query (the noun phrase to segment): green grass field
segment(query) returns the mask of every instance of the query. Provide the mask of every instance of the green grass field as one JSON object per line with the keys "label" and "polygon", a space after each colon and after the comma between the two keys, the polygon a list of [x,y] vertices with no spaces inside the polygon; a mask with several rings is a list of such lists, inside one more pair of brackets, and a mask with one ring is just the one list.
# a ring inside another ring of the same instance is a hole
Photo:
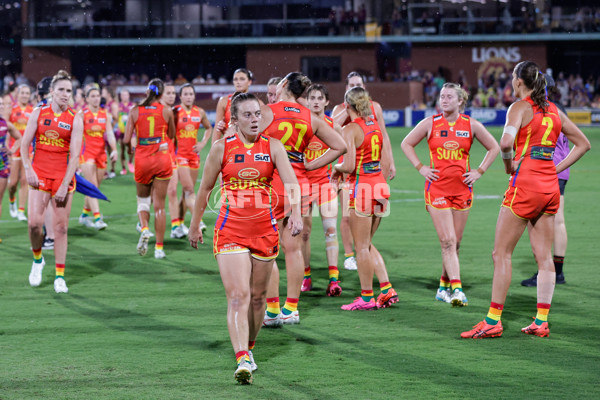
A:
{"label": "green grass field", "polygon": [[[39,288],[30,288],[27,279],[32,259],[25,224],[9,218],[6,195],[0,225],[0,302],[0,399],[271,399],[496,398],[599,398],[600,324],[596,314],[600,306],[598,264],[599,218],[595,202],[600,195],[598,154],[600,129],[585,129],[593,149],[573,167],[566,193],[566,218],[570,240],[565,265],[566,285],[557,286],[550,315],[551,336],[543,339],[520,333],[535,314],[536,290],[518,284],[537,269],[525,234],[513,256],[513,280],[503,315],[504,337],[478,341],[460,339],[458,334],[480,321],[488,310],[491,292],[493,236],[500,202],[508,182],[499,159],[475,186],[476,197],[461,247],[461,275],[470,306],[458,310],[433,300],[440,273],[441,257],[438,241],[422,199],[423,179],[406,160],[399,147],[407,129],[390,129],[399,174],[392,183],[392,214],[384,220],[374,240],[385,259],[392,283],[401,301],[391,308],[374,312],[343,312],[338,308],[361,293],[356,272],[341,269],[342,297],[326,298],[327,269],[320,223],[315,220],[313,236],[313,291],[300,299],[301,325],[261,331],[254,353],[258,368],[253,386],[235,386],[233,375],[235,363],[225,321],[226,300],[210,244],[195,252],[185,240],[165,239],[166,260],[137,256],[135,249],[137,243],[135,189],[131,174],[105,182],[103,190],[113,202],[101,204],[109,229],[99,233],[76,224],[84,197],[75,195],[70,226],[66,274],[70,293],[58,296],[53,289],[53,252],[45,251],[44,281]],[[483,155],[482,146],[475,144],[471,163],[477,167]],[[425,143],[419,146],[421,161],[426,162]],[[215,214],[206,216],[206,223],[214,223]]]}

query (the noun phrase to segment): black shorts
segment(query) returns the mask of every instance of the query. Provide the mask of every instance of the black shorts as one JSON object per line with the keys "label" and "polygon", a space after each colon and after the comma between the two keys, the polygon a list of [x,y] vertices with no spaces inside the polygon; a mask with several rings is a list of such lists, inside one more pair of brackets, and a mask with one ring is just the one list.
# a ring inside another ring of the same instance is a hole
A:
{"label": "black shorts", "polygon": [[564,195],[566,185],[568,181],[563,179],[559,179],[558,181],[559,183],[560,196]]}

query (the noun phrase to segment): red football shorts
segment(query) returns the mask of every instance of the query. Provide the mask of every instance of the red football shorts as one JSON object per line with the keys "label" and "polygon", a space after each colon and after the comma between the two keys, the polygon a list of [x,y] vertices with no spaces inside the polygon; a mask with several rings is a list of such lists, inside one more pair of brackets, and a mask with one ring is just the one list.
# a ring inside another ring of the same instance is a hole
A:
{"label": "red football shorts", "polygon": [[528,220],[533,219],[543,214],[549,214],[553,215],[557,213],[560,203],[560,193],[558,190],[553,193],[544,193],[532,192],[523,188],[509,187],[505,193],[502,206],[510,209],[517,217]]}
{"label": "red football shorts", "polygon": [[[38,190],[50,193],[53,198],[57,192],[62,184],[63,178],[57,179],[49,178],[38,176],[38,181],[39,183]],[[71,193],[75,191],[76,187],[75,177],[74,176],[69,184],[68,189],[68,193]]]}
{"label": "red football shorts", "polygon": [[140,157],[137,153],[135,159],[135,182],[142,184],[150,184],[155,178],[164,180],[166,179],[170,179],[173,174],[172,159],[170,154],[166,151],[160,151],[148,156]]}
{"label": "red football shorts", "polygon": [[[278,173],[275,171],[271,185],[273,189],[273,215],[276,220],[280,220],[290,215],[291,211],[290,200]],[[301,213],[303,217],[309,214],[310,206],[310,184],[305,175],[297,175],[296,176],[300,186],[301,196]]]}
{"label": "red football shorts", "polygon": [[97,153],[88,152],[84,151],[80,157],[80,164],[88,163],[96,165],[97,169],[106,169],[107,165],[107,156],[104,150]]}
{"label": "red football shorts", "polygon": [[473,198],[472,190],[467,190],[459,194],[447,195],[441,192],[438,192],[431,190],[425,190],[424,194],[426,207],[427,206],[437,209],[452,209],[460,211],[471,209]]}
{"label": "red football shorts", "polygon": [[365,216],[382,216],[386,213],[388,205],[388,201],[390,194],[389,186],[381,174],[371,177],[367,175],[361,176],[358,182],[354,181],[350,181],[349,190],[349,208],[353,208],[357,214]]}
{"label": "red football shorts", "polygon": [[324,175],[321,179],[317,180],[310,180],[310,193],[309,204],[315,203],[319,206],[337,199],[337,194],[333,188],[327,175]]}
{"label": "red football shorts", "polygon": [[219,230],[215,226],[213,241],[213,251],[215,256],[219,254],[236,254],[249,252],[253,258],[265,261],[271,260],[276,258],[279,252],[279,233],[274,230],[260,237],[244,237],[236,235],[228,229]]}
{"label": "red football shorts", "polygon": [[187,156],[177,155],[177,162],[178,166],[197,170],[200,166],[199,156],[197,155],[193,155]]}

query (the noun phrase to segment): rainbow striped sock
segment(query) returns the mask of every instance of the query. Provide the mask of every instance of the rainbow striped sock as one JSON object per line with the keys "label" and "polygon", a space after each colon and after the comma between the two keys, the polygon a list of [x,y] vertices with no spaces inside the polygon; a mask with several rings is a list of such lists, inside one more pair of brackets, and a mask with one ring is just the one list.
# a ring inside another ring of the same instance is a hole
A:
{"label": "rainbow striped sock", "polygon": [[355,253],[353,252],[349,252],[351,253],[344,253],[345,260],[346,259],[347,259],[351,257],[354,257],[355,255]]}
{"label": "rainbow striped sock", "polygon": [[42,249],[41,248],[39,249],[32,249],[33,254],[34,262],[38,263],[42,263],[43,261]]}
{"label": "rainbow striped sock", "polygon": [[304,279],[311,278],[311,269],[310,265],[306,267],[305,266],[304,273]]}
{"label": "rainbow striped sock", "polygon": [[497,325],[500,320],[503,309],[503,304],[499,304],[497,303],[491,302],[489,310],[487,315],[485,319],[485,322],[490,325]]}
{"label": "rainbow striped sock", "polygon": [[9,202],[12,204],[14,204],[16,200],[16,196],[15,196],[10,197],[9,195]]}
{"label": "rainbow striped sock", "polygon": [[281,313],[280,305],[279,301],[279,297],[275,297],[271,298],[266,298],[267,304],[267,314],[270,318],[274,318],[275,317]]}
{"label": "rainbow striped sock", "polygon": [[295,311],[297,311],[297,308],[299,299],[295,298],[291,298],[287,297],[284,306],[281,310],[281,312],[285,315],[289,315]]}
{"label": "rainbow striped sock", "polygon": [[141,229],[142,232],[148,231],[149,229],[149,227],[147,226],[143,226]]}
{"label": "rainbow striped sock", "polygon": [[236,361],[238,365],[244,360],[247,362],[251,361],[250,360],[248,351],[239,351],[241,352],[237,352],[235,356],[236,356]]}
{"label": "rainbow striped sock", "polygon": [[450,290],[451,285],[450,281],[447,276],[443,275],[440,277],[440,281],[439,290]]}
{"label": "rainbow striped sock", "polygon": [[463,291],[462,288],[461,280],[457,279],[455,279],[450,281],[451,289],[452,293],[453,292],[457,289],[460,291]]}
{"label": "rainbow striped sock", "polygon": [[90,216],[91,212],[91,210],[87,208],[83,208],[81,216],[82,218],[86,218]]}
{"label": "rainbow striped sock", "polygon": [[361,290],[361,296],[363,301],[368,302],[369,302],[374,299],[374,295],[373,290]]}
{"label": "rainbow striped sock", "polygon": [[56,274],[55,279],[62,278],[64,281],[64,276],[65,264],[61,264],[57,263],[55,265]]}
{"label": "rainbow striped sock", "polygon": [[548,317],[549,311],[551,305],[546,303],[537,303],[537,313],[535,319],[535,324],[539,326],[543,323],[548,321]]}
{"label": "rainbow striped sock", "polygon": [[248,349],[251,350],[253,350],[255,346],[255,341],[249,341],[248,345]]}
{"label": "rainbow striped sock", "polygon": [[93,214],[94,220],[94,221],[98,221],[101,220],[101,214],[102,213],[98,212]]}
{"label": "rainbow striped sock", "polygon": [[171,222],[171,229],[173,230],[177,228],[181,224],[181,220],[177,218],[178,219],[172,219]]}
{"label": "rainbow striped sock", "polygon": [[339,268],[338,270],[337,266],[330,266],[328,267],[329,275],[329,281],[331,282],[338,281],[339,279]]}
{"label": "rainbow striped sock", "polygon": [[155,246],[155,250],[162,250],[163,248],[163,243],[161,242],[156,242]]}
{"label": "rainbow striped sock", "polygon": [[392,284],[389,282],[381,282],[380,285],[381,293],[385,294],[392,288]]}
{"label": "rainbow striped sock", "polygon": [[24,213],[25,209],[25,207],[19,207],[18,210],[19,212]]}

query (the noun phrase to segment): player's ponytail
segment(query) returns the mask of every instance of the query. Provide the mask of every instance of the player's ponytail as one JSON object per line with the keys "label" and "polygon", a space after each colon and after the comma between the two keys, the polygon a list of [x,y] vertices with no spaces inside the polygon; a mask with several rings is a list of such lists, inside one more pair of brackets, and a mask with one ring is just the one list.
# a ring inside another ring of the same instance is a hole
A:
{"label": "player's ponytail", "polygon": [[364,88],[360,87],[353,87],[346,92],[345,97],[345,101],[361,118],[366,119],[372,115],[371,103],[371,99],[368,93]]}
{"label": "player's ponytail", "polygon": [[146,92],[146,98],[138,106],[144,107],[148,106],[159,99],[162,95],[164,91],[164,82],[158,78],[153,78],[149,83]]}
{"label": "player's ponytail", "polygon": [[539,67],[536,63],[529,61],[522,61],[515,67],[514,72],[517,78],[522,79],[523,82],[528,89],[533,90],[530,96],[533,102],[545,112],[546,112],[548,106],[548,102],[546,94],[546,80],[544,74],[540,71]]}
{"label": "player's ponytail", "polygon": [[291,72],[284,78],[288,83],[286,89],[292,94],[295,99],[297,99],[302,96],[307,88],[311,85],[311,81],[308,77],[303,74],[299,72]]}

